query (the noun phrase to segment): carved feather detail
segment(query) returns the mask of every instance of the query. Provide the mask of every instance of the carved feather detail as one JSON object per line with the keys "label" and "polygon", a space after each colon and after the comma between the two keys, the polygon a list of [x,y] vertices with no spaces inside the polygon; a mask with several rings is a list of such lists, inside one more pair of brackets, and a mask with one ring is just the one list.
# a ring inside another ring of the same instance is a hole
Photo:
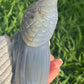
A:
{"label": "carved feather detail", "polygon": [[[17,32],[12,40],[12,42],[10,41],[6,38],[4,36],[0,37],[0,84],[48,84],[49,64],[50,66],[50,53],[49,42],[53,34],[57,23],[58,17],[57,4],[57,0],[52,0],[54,1],[48,0],[38,0],[38,1],[34,3],[28,8],[23,17],[21,28],[21,31]],[[13,67],[14,65],[14,69]]]}
{"label": "carved feather detail", "polygon": [[[57,22],[58,18],[57,3],[52,4],[54,3],[52,3],[50,4],[51,1],[48,2],[48,0],[43,1],[45,0],[41,1],[38,1],[32,4],[25,13],[23,17],[21,28],[23,31],[21,33],[24,41],[27,45],[35,47],[38,46],[40,46],[50,40],[54,32]],[[57,2],[57,0],[53,0],[56,2]],[[46,4],[43,2],[47,2]]]}

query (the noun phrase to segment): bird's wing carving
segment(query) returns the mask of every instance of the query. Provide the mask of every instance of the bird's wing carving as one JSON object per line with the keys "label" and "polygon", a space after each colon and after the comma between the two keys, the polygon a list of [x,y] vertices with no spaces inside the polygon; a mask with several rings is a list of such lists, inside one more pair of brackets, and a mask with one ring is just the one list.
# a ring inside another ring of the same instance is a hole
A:
{"label": "bird's wing carving", "polygon": [[12,61],[11,52],[12,44],[10,40],[4,36],[0,36],[0,84],[11,84],[12,74]]}
{"label": "bird's wing carving", "polygon": [[[46,8],[48,8],[46,6],[42,6],[41,3],[37,2],[36,2],[32,4],[25,13],[23,17],[21,28],[22,28],[22,33],[23,39],[27,45],[35,47],[35,46],[39,46],[49,41],[52,36],[57,22],[57,17],[56,16],[57,12],[57,8],[55,11],[55,8],[52,8],[52,11],[51,9],[47,10]],[[56,19],[54,19],[55,17]],[[53,23],[55,24],[52,24]]]}

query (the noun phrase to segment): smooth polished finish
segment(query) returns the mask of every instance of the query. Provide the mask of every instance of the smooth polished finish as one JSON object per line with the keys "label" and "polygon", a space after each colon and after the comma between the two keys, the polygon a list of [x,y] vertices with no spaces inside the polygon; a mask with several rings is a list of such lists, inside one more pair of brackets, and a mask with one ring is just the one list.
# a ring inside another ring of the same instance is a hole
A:
{"label": "smooth polished finish", "polygon": [[[56,27],[57,22],[58,18],[57,4],[57,0],[52,0],[54,1],[48,0],[39,0],[36,2],[32,3],[25,13],[22,20],[21,29],[20,31],[16,33],[16,34],[12,40],[11,42],[7,42],[12,46],[7,45],[3,48],[7,47],[9,51],[6,52],[8,55],[5,54],[5,51],[1,52],[2,48],[1,47],[0,52],[4,53],[4,57],[5,56],[12,59],[9,59],[10,63],[9,63],[11,70],[10,68],[11,77],[9,79],[7,78],[3,80],[2,76],[1,75],[3,73],[8,69],[9,71],[9,68],[4,69],[4,72],[1,72],[2,69],[0,68],[0,76],[1,84],[48,84],[49,67],[50,63],[50,53],[49,42],[53,34]],[[0,46],[4,45],[4,42],[0,40]],[[2,63],[1,61],[0,64],[1,66],[1,62],[3,65],[6,60]],[[4,81],[7,79],[7,80],[5,83]],[[2,56],[0,53],[0,57]]]}

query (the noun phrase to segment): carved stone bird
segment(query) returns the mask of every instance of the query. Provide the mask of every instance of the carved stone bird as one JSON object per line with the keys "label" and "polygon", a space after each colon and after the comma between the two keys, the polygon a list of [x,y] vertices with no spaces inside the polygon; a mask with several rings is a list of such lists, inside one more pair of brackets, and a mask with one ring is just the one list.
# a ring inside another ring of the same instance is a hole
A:
{"label": "carved stone bird", "polygon": [[0,84],[48,84],[49,67],[50,63],[50,51],[49,42],[53,34],[56,27],[57,22],[58,18],[57,4],[57,0],[39,0],[36,2],[32,3],[25,13],[23,17],[21,26],[21,30],[17,32],[12,40],[12,41],[9,42],[4,36],[0,37]]}

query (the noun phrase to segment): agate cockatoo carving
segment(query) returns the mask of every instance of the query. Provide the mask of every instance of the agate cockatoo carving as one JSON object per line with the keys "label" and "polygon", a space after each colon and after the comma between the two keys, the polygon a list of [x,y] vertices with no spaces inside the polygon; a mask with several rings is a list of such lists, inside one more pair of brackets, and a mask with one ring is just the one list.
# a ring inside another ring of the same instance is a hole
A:
{"label": "agate cockatoo carving", "polygon": [[[58,18],[57,4],[57,0],[52,0],[54,1],[48,0],[37,0],[39,1],[35,2],[31,5],[30,6],[25,13],[23,17],[21,26],[21,30],[17,32],[12,40],[12,41],[9,42],[5,37],[1,37],[0,42],[0,57],[3,59],[0,59],[1,60],[0,63],[1,67],[3,65],[0,70],[0,73],[4,73],[5,74],[0,74],[1,76],[1,84],[11,84],[10,80],[11,82],[12,80],[12,84],[48,84],[49,67],[50,63],[50,51],[49,42],[53,34],[56,27],[57,22]],[[2,57],[4,54],[4,58]],[[1,53],[2,52],[4,53]]]}

